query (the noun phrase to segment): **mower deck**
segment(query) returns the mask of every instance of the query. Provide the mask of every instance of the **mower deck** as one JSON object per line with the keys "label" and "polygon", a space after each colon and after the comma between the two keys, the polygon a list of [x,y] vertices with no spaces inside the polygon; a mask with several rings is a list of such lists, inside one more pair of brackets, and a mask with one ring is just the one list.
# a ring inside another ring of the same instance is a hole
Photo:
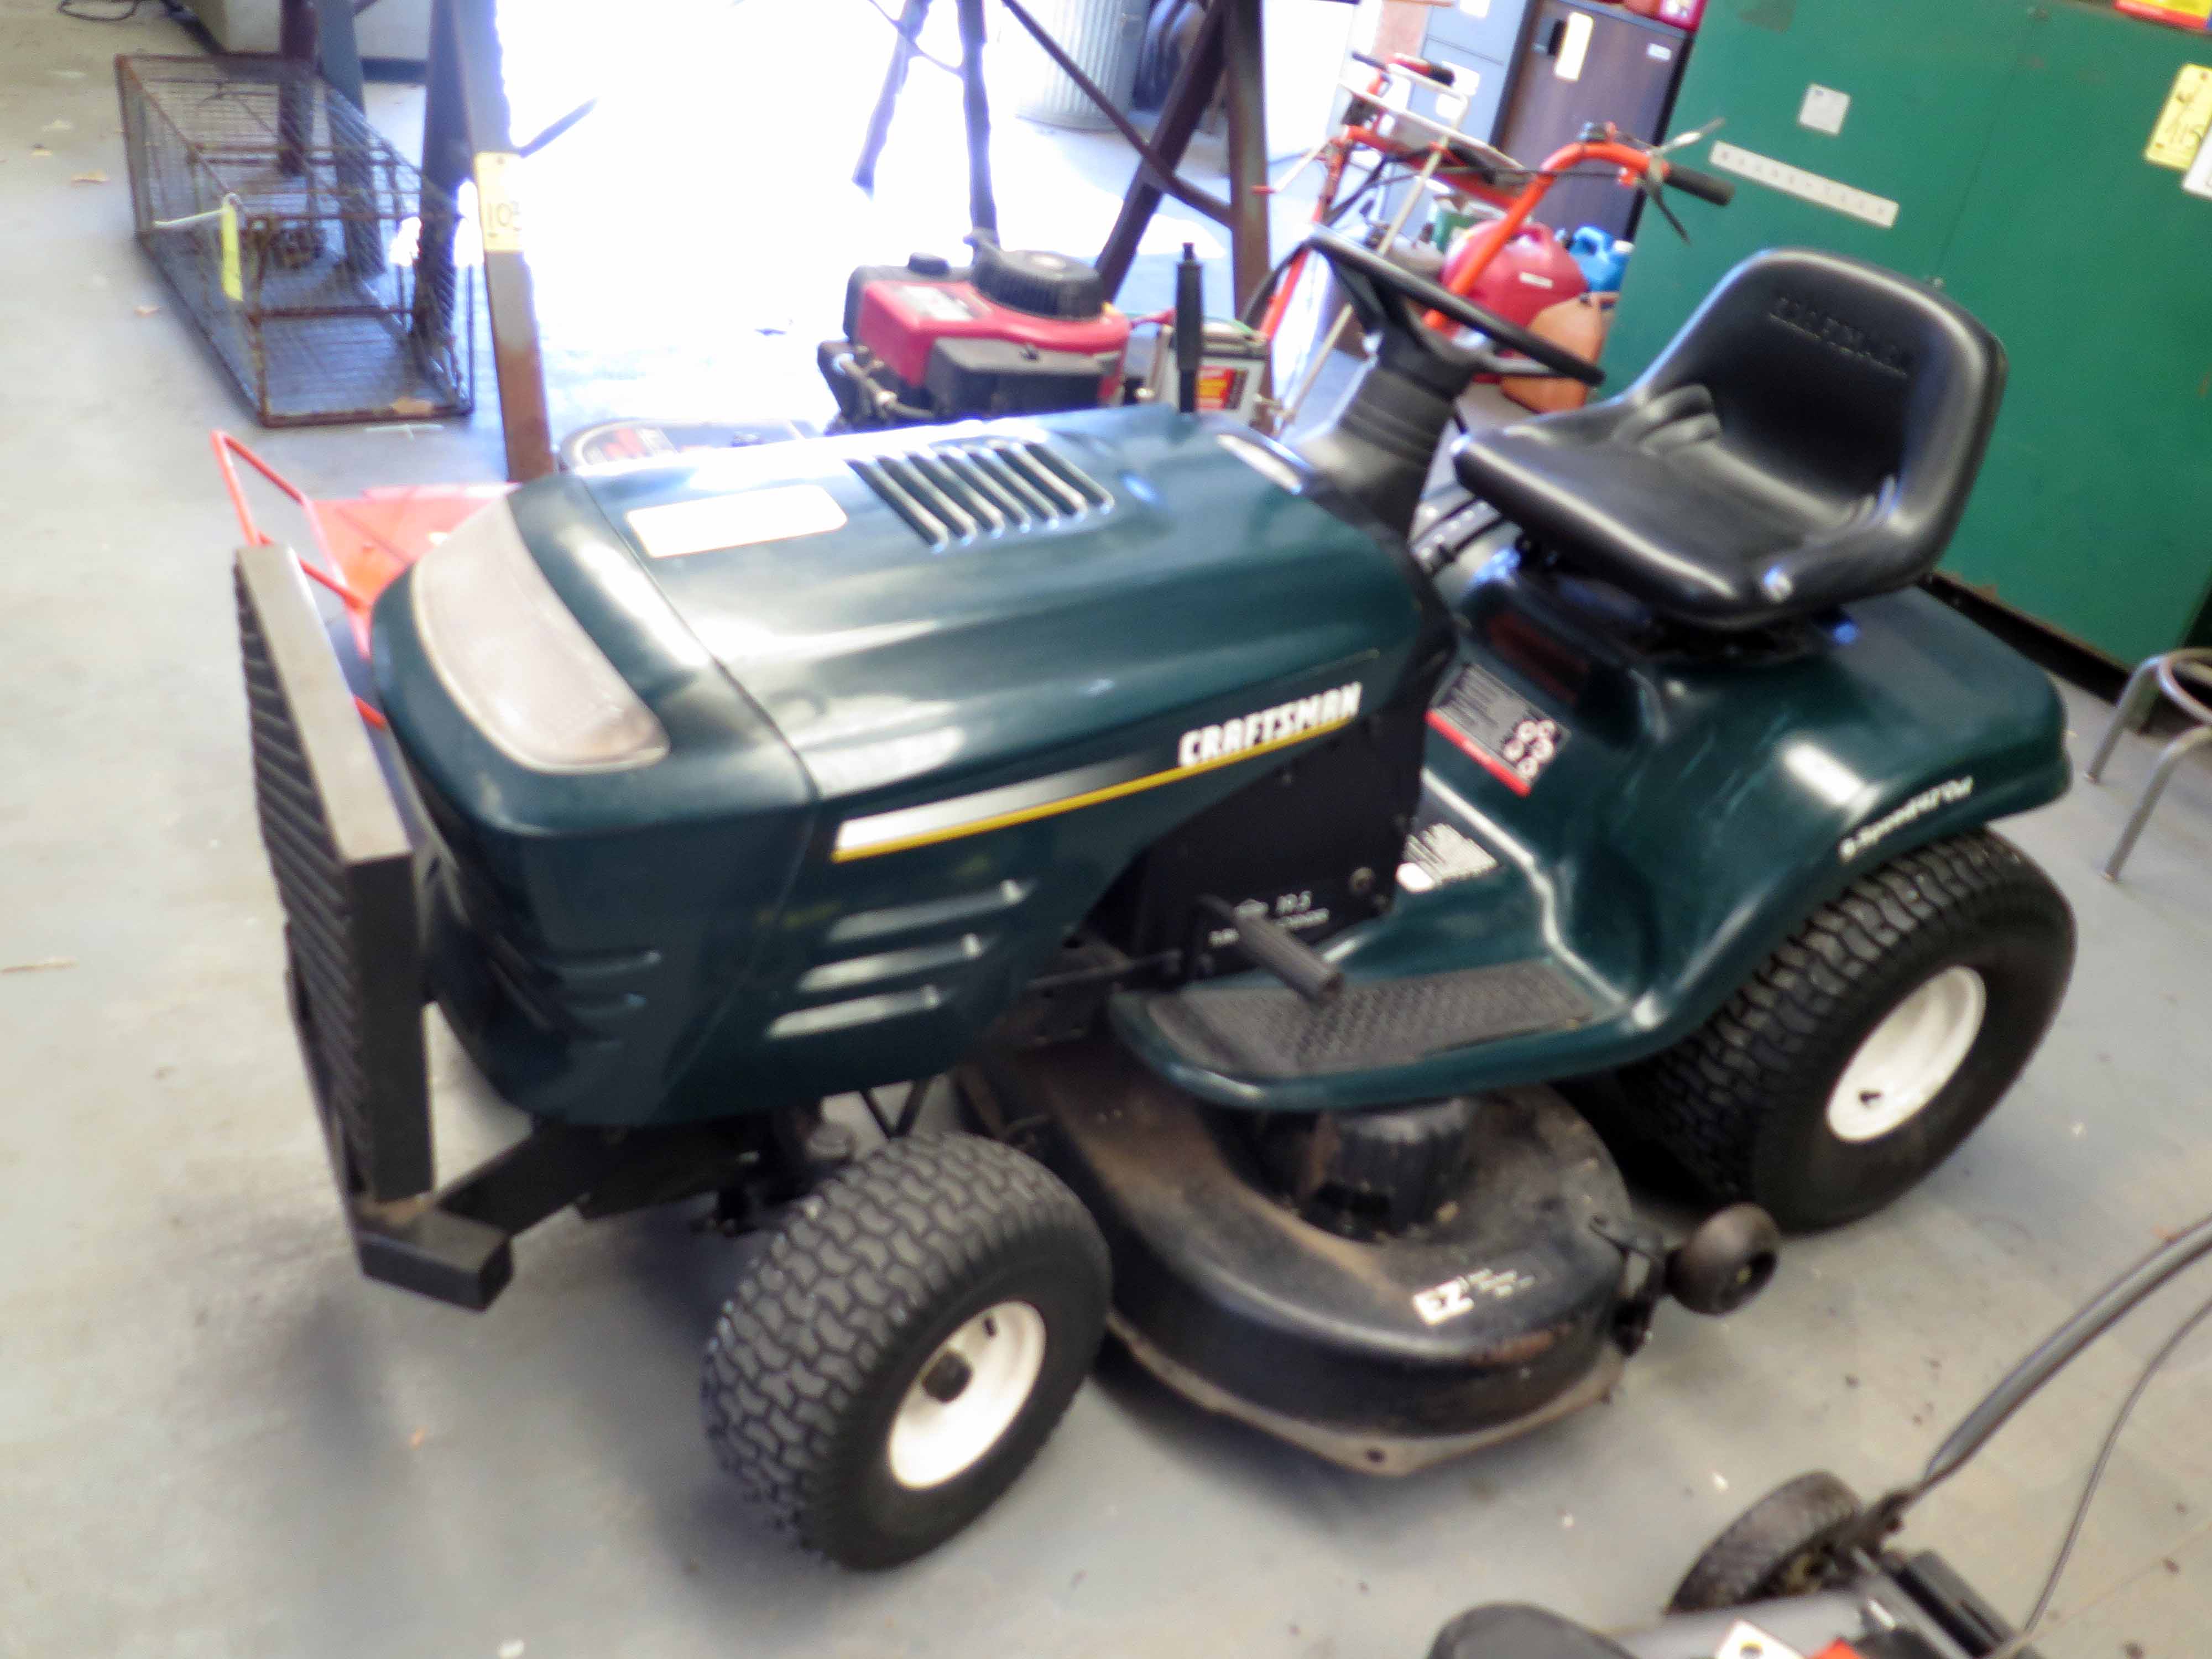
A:
{"label": "mower deck", "polygon": [[1516,1089],[1485,1099],[1468,1170],[1432,1222],[1376,1242],[1355,1240],[1309,1222],[1271,1192],[1235,1126],[1146,1070],[1109,1038],[994,1055],[959,1074],[965,1101],[986,1124],[1034,1152],[1083,1199],[1105,1233],[1114,1261],[1115,1328],[1141,1363],[1181,1394],[1346,1467],[1372,1474],[1405,1474],[1539,1425],[1603,1395],[1624,1358],[1615,1332],[1627,1274],[1622,1249],[1605,1235],[1630,1220],[1629,1200],[1613,1163],[1583,1120],[1548,1089]]}

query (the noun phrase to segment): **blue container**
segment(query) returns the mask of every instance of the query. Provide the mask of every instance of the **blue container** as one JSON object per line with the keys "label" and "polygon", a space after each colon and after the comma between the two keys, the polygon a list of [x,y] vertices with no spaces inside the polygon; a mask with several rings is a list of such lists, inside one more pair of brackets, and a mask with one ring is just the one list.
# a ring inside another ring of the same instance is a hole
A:
{"label": "blue container", "polygon": [[1614,239],[1607,230],[1596,226],[1586,225],[1576,230],[1567,242],[1568,250],[1581,268],[1590,293],[1617,293],[1620,289],[1626,266],[1634,246],[1630,241]]}

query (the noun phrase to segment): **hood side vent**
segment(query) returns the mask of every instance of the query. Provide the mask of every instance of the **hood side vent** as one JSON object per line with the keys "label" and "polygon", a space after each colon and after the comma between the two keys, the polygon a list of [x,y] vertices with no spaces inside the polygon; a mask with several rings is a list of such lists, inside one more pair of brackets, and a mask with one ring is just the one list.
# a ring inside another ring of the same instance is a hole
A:
{"label": "hood side vent", "polygon": [[1106,489],[1043,442],[990,438],[957,440],[900,453],[887,453],[849,462],[854,472],[937,551],[1007,533],[1024,533],[1070,523],[1111,507],[1114,499]]}

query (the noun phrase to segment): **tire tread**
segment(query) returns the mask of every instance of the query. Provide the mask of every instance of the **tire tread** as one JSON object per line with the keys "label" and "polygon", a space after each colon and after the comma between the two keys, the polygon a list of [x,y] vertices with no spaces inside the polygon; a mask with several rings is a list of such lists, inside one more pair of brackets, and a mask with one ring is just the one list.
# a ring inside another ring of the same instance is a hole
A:
{"label": "tire tread", "polygon": [[706,1434],[717,1458],[780,1532],[804,1547],[827,1553],[841,1498],[835,1487],[842,1435],[881,1376],[881,1369],[914,1325],[1024,1246],[1079,1236],[1102,1282],[1108,1271],[1103,1239],[1078,1200],[1042,1166],[1014,1150],[970,1134],[912,1134],[838,1170],[787,1212],[727,1301],[707,1346],[700,1387]]}
{"label": "tire tread", "polygon": [[2014,920],[2063,917],[2070,948],[2071,918],[2063,900],[2031,860],[1991,830],[1978,830],[1936,841],[1898,855],[1855,879],[1844,893],[1813,913],[1698,1031],[1623,1073],[1638,1107],[1639,1125],[1717,1201],[1760,1199],[1753,1170],[1760,1121],[1774,1099],[1800,1080],[1807,1052],[1829,1031],[1840,1010],[1908,944]]}

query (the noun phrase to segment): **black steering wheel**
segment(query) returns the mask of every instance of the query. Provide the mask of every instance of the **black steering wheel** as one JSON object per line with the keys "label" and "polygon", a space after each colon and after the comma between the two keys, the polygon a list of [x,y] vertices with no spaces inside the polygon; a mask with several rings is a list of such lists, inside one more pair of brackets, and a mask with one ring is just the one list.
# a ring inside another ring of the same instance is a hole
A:
{"label": "black steering wheel", "polygon": [[[1598,366],[1404,268],[1364,246],[1322,228],[1310,234],[1305,245],[1327,258],[1364,328],[1370,333],[1379,331],[1418,341],[1441,362],[1466,364],[1470,374],[1525,372],[1529,364],[1594,387],[1602,384],[1605,374]],[[1434,309],[1528,360],[1517,365],[1487,351],[1468,353],[1422,323],[1420,314]]]}

